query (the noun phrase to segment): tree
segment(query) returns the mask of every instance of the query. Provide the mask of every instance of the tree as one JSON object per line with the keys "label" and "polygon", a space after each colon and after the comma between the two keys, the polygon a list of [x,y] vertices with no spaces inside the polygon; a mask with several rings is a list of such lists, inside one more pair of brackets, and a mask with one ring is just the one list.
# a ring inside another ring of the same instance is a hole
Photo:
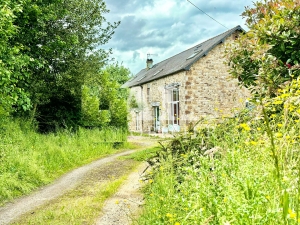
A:
{"label": "tree", "polygon": [[300,2],[297,0],[275,0],[271,1],[263,0],[265,1],[255,3],[253,8],[247,7],[242,15],[246,18],[246,24],[250,29],[237,40],[235,44],[227,48],[227,54],[230,67],[230,72],[234,77],[239,78],[241,84],[252,89],[256,94],[258,85],[263,93],[270,96],[276,95],[277,91],[284,83],[293,79],[300,75],[299,69],[300,53],[300,41],[299,37],[300,31]]}
{"label": "tree", "polygon": [[29,93],[33,106],[32,114],[39,122],[41,130],[51,130],[58,126],[66,125],[69,126],[79,123],[81,115],[81,96],[82,87],[87,77],[99,75],[99,72],[104,63],[111,51],[102,51],[99,47],[110,39],[119,23],[110,24],[105,21],[104,14],[109,12],[106,8],[105,4],[103,0],[47,0],[42,1],[26,0],[23,5],[23,10],[18,12],[14,21],[14,25],[18,27],[18,34],[10,39],[10,45],[22,45],[21,53],[27,56],[32,60],[26,69],[31,76],[22,82],[19,82],[18,87],[22,88]]}
{"label": "tree", "polygon": [[[85,85],[85,96],[82,100],[82,106],[83,118],[82,124],[85,126],[109,126],[127,128],[127,118],[128,114],[127,103],[127,99],[129,95],[129,91],[125,88],[121,88],[122,84],[123,84],[129,79],[130,71],[123,66],[117,63],[115,64],[109,65],[99,73],[99,75],[90,77],[86,80]],[[89,101],[94,103],[92,104],[88,104]]]}
{"label": "tree", "polygon": [[26,111],[31,106],[30,100],[28,97],[28,93],[22,88],[18,86],[19,82],[28,78],[29,74],[26,69],[27,66],[31,60],[31,58],[21,53],[23,45],[17,43],[14,45],[9,45],[8,40],[18,33],[18,27],[14,25],[15,20],[18,13],[22,11],[23,5],[23,1],[13,1],[7,0],[0,2],[0,90],[1,88],[0,97],[0,116],[7,115],[17,108],[21,108]]}

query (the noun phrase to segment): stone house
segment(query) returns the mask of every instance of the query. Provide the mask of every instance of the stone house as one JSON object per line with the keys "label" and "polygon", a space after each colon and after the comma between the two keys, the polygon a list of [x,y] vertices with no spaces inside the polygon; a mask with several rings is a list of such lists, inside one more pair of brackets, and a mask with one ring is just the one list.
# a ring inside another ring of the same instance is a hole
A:
{"label": "stone house", "polygon": [[135,99],[139,106],[131,110],[130,115],[129,129],[133,131],[150,131],[163,132],[184,130],[189,123],[196,123],[201,118],[219,118],[225,116],[232,116],[234,109],[240,109],[244,107],[244,104],[249,94],[248,90],[239,86],[237,79],[233,79],[228,72],[228,67],[224,62],[224,56],[225,44],[233,42],[243,30],[240,25],[221,34],[158,63],[154,64],[152,59],[147,58],[147,66],[136,75],[123,85],[123,87],[129,87],[131,94]]}

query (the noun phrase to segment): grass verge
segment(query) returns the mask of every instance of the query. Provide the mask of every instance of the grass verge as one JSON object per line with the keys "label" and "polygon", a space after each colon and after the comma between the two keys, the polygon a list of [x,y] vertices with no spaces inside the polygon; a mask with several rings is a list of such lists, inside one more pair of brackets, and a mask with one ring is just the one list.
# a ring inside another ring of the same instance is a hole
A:
{"label": "grass verge", "polygon": [[124,149],[127,132],[115,129],[97,130],[89,130],[81,129],[76,133],[71,133],[67,131],[54,134],[41,135],[35,132],[27,126],[25,122],[15,121],[7,121],[0,124],[0,180],[0,206],[15,198],[29,193],[39,187],[49,183],[63,174],[73,169],[97,159]]}
{"label": "grass verge", "polygon": [[131,160],[119,160],[92,171],[78,187],[63,196],[32,212],[25,215],[13,224],[17,225],[28,224],[59,224],[63,225],[74,224],[93,224],[99,216],[105,200],[113,195],[131,172],[136,169],[138,162]]}

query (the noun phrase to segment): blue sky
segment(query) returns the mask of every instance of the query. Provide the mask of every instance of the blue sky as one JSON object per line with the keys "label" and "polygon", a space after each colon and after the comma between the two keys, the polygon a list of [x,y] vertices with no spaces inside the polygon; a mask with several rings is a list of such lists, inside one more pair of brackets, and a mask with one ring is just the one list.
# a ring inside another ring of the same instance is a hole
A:
{"label": "blue sky", "polygon": [[246,29],[245,22],[241,15],[244,10],[245,6],[253,6],[252,0],[189,0],[194,4],[223,25],[217,23],[195,7],[186,0],[106,0],[107,8],[111,11],[105,15],[108,22],[122,21],[109,43],[102,47],[107,48],[112,48],[114,61],[121,63],[130,70],[134,75],[146,66],[147,54],[153,54],[151,57],[156,63],[168,58],[186,49],[204,41],[227,30],[239,25]]}

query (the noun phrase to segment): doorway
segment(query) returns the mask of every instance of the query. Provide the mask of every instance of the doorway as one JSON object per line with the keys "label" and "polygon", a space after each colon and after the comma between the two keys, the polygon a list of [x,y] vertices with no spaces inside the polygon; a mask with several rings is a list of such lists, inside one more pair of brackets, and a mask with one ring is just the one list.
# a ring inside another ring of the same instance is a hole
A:
{"label": "doorway", "polygon": [[154,130],[155,132],[159,132],[160,130],[160,117],[159,106],[154,106],[153,108],[154,110],[154,114],[153,112],[154,118]]}

